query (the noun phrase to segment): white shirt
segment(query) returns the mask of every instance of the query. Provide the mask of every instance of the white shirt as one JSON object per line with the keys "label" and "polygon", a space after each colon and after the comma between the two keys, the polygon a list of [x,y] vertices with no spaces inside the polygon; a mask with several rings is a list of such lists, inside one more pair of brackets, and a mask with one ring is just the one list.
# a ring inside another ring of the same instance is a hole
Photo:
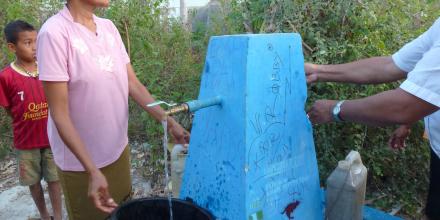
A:
{"label": "white shirt", "polygon": [[[408,73],[407,78],[400,86],[400,88],[417,97],[438,107],[440,107],[440,17],[427,31],[414,40],[407,44],[392,56],[394,63],[402,70]],[[440,111],[438,111],[426,117],[425,118],[425,126],[428,131],[431,146],[435,153],[440,157]]]}

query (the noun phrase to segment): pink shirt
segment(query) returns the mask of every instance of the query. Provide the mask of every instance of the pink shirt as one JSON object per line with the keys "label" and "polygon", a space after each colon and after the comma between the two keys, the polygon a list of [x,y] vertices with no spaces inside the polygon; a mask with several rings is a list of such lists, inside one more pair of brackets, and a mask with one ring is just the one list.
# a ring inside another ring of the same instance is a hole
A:
{"label": "pink shirt", "polygon": [[[45,81],[60,81],[68,83],[68,95],[70,116],[74,125],[94,162],[99,168],[105,167],[118,159],[128,143],[127,131],[128,123],[128,80],[126,64],[130,61],[119,33],[114,24],[109,20],[93,16],[97,29],[96,34],[92,32],[82,25],[74,21],[68,9],[64,7],[60,12],[47,20],[39,32],[37,44],[37,55],[40,80]],[[48,136],[53,151],[55,162],[60,169],[66,171],[84,171],[83,167],[61,139],[51,117],[49,115],[48,126]]]}

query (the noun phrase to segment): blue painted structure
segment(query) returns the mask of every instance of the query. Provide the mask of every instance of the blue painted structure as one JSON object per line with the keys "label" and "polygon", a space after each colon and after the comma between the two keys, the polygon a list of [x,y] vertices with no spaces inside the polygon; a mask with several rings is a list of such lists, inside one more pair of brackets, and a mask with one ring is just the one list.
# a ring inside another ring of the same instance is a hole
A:
{"label": "blue painted structure", "polygon": [[[318,171],[311,126],[304,112],[304,105],[307,97],[300,36],[296,34],[271,34],[267,35],[244,35],[213,37],[210,41],[198,100],[186,102],[191,112],[196,111],[192,130],[191,141],[180,196],[184,199],[189,197],[200,206],[209,210],[220,220],[279,220],[288,219],[309,220],[323,219],[323,210],[325,202],[325,195],[320,188]],[[365,206],[364,211],[364,220],[399,220],[399,218]]]}
{"label": "blue painted structure", "polygon": [[267,34],[265,35],[242,35],[214,37],[210,40],[198,100],[208,100],[218,96],[222,98],[222,104],[198,110],[194,117],[190,146],[180,196],[184,198],[190,198],[199,205],[209,210],[221,220],[294,219],[318,220],[323,219],[321,194],[318,171],[311,126],[303,109],[307,97],[300,35],[296,34]]}
{"label": "blue painted structure", "polygon": [[[402,220],[402,218],[390,215],[382,211],[369,207],[365,205],[364,207],[363,205],[363,220]],[[325,194],[326,196],[325,190],[322,190],[321,196],[322,194],[322,201],[324,205],[326,201]]]}
{"label": "blue painted structure", "polygon": [[195,112],[203,108],[204,108],[216,105],[221,105],[222,101],[222,98],[219,96],[215,96],[217,97],[214,97],[202,100],[195,100],[189,101],[185,103],[188,107],[190,112]]}
{"label": "blue painted structure", "polygon": [[366,206],[364,206],[363,209],[363,219],[366,220],[402,220],[401,218],[394,216],[389,215],[385,213],[370,207]]}

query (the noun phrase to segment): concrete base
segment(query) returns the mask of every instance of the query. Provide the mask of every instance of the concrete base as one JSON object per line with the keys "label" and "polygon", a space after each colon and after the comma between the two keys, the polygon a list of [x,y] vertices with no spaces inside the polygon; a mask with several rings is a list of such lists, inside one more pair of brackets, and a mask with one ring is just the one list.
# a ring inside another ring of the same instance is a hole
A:
{"label": "concrete base", "polygon": [[363,210],[364,216],[363,220],[401,220],[403,219],[395,216],[388,215],[388,214],[376,209],[366,206],[364,206]]}
{"label": "concrete base", "polygon": [[[366,206],[364,206],[363,209],[363,220],[402,220],[404,219],[394,216],[390,215],[380,210],[376,209]],[[325,207],[325,190],[322,190],[321,199],[322,197],[323,207]]]}

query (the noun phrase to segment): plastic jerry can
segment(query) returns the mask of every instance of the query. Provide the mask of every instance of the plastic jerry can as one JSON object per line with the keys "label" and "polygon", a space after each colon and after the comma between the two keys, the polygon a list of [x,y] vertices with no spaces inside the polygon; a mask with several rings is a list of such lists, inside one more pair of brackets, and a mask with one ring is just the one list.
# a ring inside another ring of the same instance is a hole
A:
{"label": "plastic jerry can", "polygon": [[187,155],[187,148],[180,144],[176,144],[173,148],[171,154],[171,176],[172,188],[173,196],[175,197],[179,197],[182,179],[183,174],[185,166],[185,162]]}
{"label": "plastic jerry can", "polygon": [[325,216],[327,220],[362,220],[363,218],[362,207],[364,203],[365,197],[367,177],[367,168],[363,165],[360,154],[356,151],[351,151],[345,159],[346,160],[339,161],[336,168],[327,179],[326,204]]}

